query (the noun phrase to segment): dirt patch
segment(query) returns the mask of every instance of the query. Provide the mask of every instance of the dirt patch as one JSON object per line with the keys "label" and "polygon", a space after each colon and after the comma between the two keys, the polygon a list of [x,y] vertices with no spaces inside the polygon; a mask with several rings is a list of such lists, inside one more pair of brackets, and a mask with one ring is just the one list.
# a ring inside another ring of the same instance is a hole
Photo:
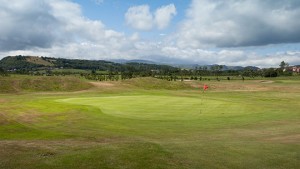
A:
{"label": "dirt patch", "polygon": [[4,99],[0,99],[0,103],[5,103],[8,102]]}

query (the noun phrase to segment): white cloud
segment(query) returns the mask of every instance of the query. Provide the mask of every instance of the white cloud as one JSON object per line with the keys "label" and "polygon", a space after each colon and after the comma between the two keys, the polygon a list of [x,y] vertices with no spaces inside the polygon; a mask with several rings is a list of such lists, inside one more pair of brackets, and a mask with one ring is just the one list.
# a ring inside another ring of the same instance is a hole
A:
{"label": "white cloud", "polygon": [[137,33],[132,35],[131,37],[128,37],[123,33],[108,29],[105,26],[101,21],[88,19],[83,16],[80,6],[77,4],[67,0],[24,0],[22,1],[14,0],[7,2],[1,2],[3,0],[0,0],[0,17],[2,19],[0,33],[0,57],[11,55],[37,55],[57,57],[72,58],[99,59],[105,59],[121,57],[125,58],[130,56],[125,52],[131,51],[134,47],[134,42],[139,41],[139,36]]}
{"label": "white cloud", "polygon": [[143,5],[130,7],[127,11],[125,15],[126,24],[133,28],[138,30],[147,31],[156,28],[160,30],[164,29],[169,26],[171,20],[176,14],[176,8],[174,4],[168,4],[170,5],[159,7],[153,14],[150,10],[150,9],[149,5]]}
{"label": "white cloud", "polygon": [[[149,39],[143,39],[137,32],[130,35],[106,28],[105,24],[98,20],[91,20],[83,16],[80,5],[68,0],[12,0],[8,1],[0,0],[0,16],[1,20],[0,37],[0,58],[10,55],[34,55],[56,57],[86,59],[145,59],[164,62],[181,63],[214,64],[239,65],[242,66],[255,65],[263,67],[270,66],[277,66],[283,60],[291,64],[300,64],[300,58],[299,45],[289,50],[277,53],[271,52],[279,46],[267,46],[265,51],[272,51],[266,54],[260,54],[256,51],[233,48],[204,48],[207,46],[218,46],[228,43],[232,41],[241,42],[254,37],[261,37],[252,32],[240,34],[240,16],[230,15],[231,10],[227,10],[228,6],[224,6],[224,1],[215,1],[223,5],[218,7],[221,13],[216,12],[212,13],[217,8],[214,1],[195,0],[188,11],[186,20],[184,20],[178,31],[167,35],[161,33],[160,39],[153,40]],[[136,24],[138,30],[160,29],[165,28],[176,13],[176,8],[172,4],[158,8],[155,12],[151,12],[149,6],[139,6],[139,9],[133,8],[129,16],[136,16],[131,19],[130,24]],[[290,11],[286,11],[281,15],[277,15],[279,24],[271,19],[267,19],[269,23],[273,23],[277,31],[279,26],[283,30],[290,29],[293,33],[295,25],[299,24],[298,22],[290,23],[292,16]],[[260,8],[246,0],[234,3],[232,8],[241,13],[248,13],[252,17],[252,12],[259,11]],[[249,2],[248,6],[241,6],[245,2]],[[201,8],[198,3],[202,3],[205,7]],[[230,16],[233,18],[227,20],[223,19]],[[207,13],[196,10],[207,10]],[[298,14],[295,10],[293,15],[297,16]],[[294,5],[292,11],[298,8]],[[275,3],[272,1],[267,1],[271,4]],[[237,33],[229,30],[231,29],[237,31]],[[275,9],[274,14],[279,13]],[[297,34],[293,37],[297,40]],[[274,29],[267,29],[271,32]],[[255,13],[259,16],[259,12]]]}
{"label": "white cloud", "polygon": [[130,26],[135,29],[142,30],[151,30],[153,26],[153,17],[150,11],[150,7],[147,5],[140,5],[142,6],[137,6],[131,7],[129,8],[125,15],[126,23]]}
{"label": "white cloud", "polygon": [[230,0],[226,1],[222,0],[193,0],[191,5],[187,12],[187,18],[180,27],[181,27],[178,35],[178,45],[181,47],[203,48],[208,46],[219,47],[255,46],[271,44],[286,43],[300,42],[300,22],[298,22],[300,15],[300,4],[298,0],[283,0],[279,1],[265,0],[264,1],[258,0]]}
{"label": "white cloud", "polygon": [[175,16],[177,12],[176,13],[176,8],[174,4],[170,4],[166,6],[163,6],[157,9],[154,15],[155,21],[156,24],[158,29],[162,29],[166,28],[169,24],[173,16]]}
{"label": "white cloud", "polygon": [[134,42],[138,41],[139,39],[140,41],[140,35],[137,33],[135,33],[133,34],[128,38]]}
{"label": "white cloud", "polygon": [[72,43],[81,43],[86,42],[107,46],[111,48],[115,47],[119,47],[126,43],[127,40],[125,34],[105,28],[105,26],[100,20],[91,20],[84,17],[78,4],[65,0],[23,0],[22,2],[15,0],[8,2],[0,3],[0,15],[2,19],[1,23],[3,24],[0,30],[0,50],[4,51],[19,50],[23,50],[35,48],[49,48],[56,46]]}

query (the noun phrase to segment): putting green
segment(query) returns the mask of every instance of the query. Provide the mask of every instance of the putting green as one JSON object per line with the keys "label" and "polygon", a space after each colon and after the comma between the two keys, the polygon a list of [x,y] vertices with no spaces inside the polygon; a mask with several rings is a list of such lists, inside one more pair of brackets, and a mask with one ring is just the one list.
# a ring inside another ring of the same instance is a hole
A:
{"label": "putting green", "polygon": [[126,118],[138,119],[151,120],[190,120],[202,118],[206,116],[219,116],[222,112],[222,114],[226,113],[227,115],[234,114],[239,110],[241,110],[241,106],[224,101],[218,100],[212,100],[204,98],[181,97],[175,96],[164,96],[142,95],[137,96],[121,96],[99,97],[75,98],[61,99],[60,102],[83,105],[93,106],[99,108],[104,113],[109,115],[121,117]]}

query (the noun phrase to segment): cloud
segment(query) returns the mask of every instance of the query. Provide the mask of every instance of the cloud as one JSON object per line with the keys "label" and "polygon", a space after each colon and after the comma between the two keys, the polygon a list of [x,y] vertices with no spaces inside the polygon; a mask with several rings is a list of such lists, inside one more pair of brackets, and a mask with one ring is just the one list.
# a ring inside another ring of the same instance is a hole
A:
{"label": "cloud", "polygon": [[125,19],[127,24],[128,25],[135,29],[142,30],[148,30],[152,29],[153,25],[153,16],[150,11],[150,7],[147,5],[140,5],[142,6],[137,6],[131,7],[129,8],[125,15]]}
{"label": "cloud", "polygon": [[123,57],[126,58],[130,57],[129,53],[134,50],[134,43],[139,40],[139,35],[136,33],[128,37],[123,33],[108,29],[105,26],[100,20],[91,20],[83,16],[81,9],[79,5],[68,0],[10,0],[12,1],[0,3],[0,16],[1,20],[0,37],[0,51],[1,57],[12,55],[34,55],[70,58],[93,59],[106,59]]}
{"label": "cloud", "polygon": [[[254,5],[248,1],[238,1],[228,0],[233,3],[228,5],[226,1],[193,1],[187,12],[187,19],[182,21],[177,32],[162,34],[159,39],[143,39],[142,34],[134,33],[130,35],[107,28],[100,20],[90,20],[84,16],[79,5],[69,0],[12,0],[8,1],[0,0],[0,16],[1,20],[0,33],[0,58],[10,55],[34,55],[56,57],[84,59],[146,59],[160,62],[177,63],[219,64],[249,66],[254,65],[262,67],[277,66],[283,60],[291,64],[300,64],[299,44],[286,49],[278,50],[279,45],[269,45],[262,47],[266,54],[260,54],[259,50],[254,50],[247,48],[224,48],[220,46],[243,46],[252,39],[263,42],[262,38],[271,39],[262,33],[280,29],[284,30],[282,36],[289,35],[284,33],[299,31],[294,28],[298,23],[294,16],[298,16],[298,6],[296,1],[281,15],[277,15],[278,23],[268,17],[254,18],[254,24],[245,18],[246,27],[241,24],[245,14],[251,16],[255,14],[262,16],[262,11],[256,8],[266,8],[266,17],[271,9],[281,9],[281,1],[266,0],[264,3],[253,0]],[[131,12],[128,8],[130,16],[134,16],[130,24],[135,25],[138,30],[162,29],[167,27],[176,13],[175,6],[171,4],[158,8],[152,13],[148,5],[133,7]],[[271,30],[267,27],[258,27],[256,32],[253,25],[258,25],[264,20],[274,25]],[[249,25],[249,32],[240,32]],[[236,15],[236,11],[240,11],[243,15]],[[280,35],[274,34],[273,40]],[[220,13],[215,9],[219,5]],[[196,10],[208,10],[200,12]],[[271,7],[266,5],[267,1]],[[243,6],[246,2],[250,4]],[[297,39],[298,34],[293,37]],[[261,3],[265,6],[260,7]],[[203,9],[200,4],[204,5]],[[279,12],[275,10],[275,14]]]}
{"label": "cloud", "polygon": [[166,28],[169,24],[173,16],[175,16],[177,12],[176,13],[176,8],[174,4],[170,4],[166,6],[163,6],[157,9],[154,15],[155,22],[157,26],[157,28],[161,30],[162,29]]}
{"label": "cloud", "polygon": [[258,46],[271,44],[288,43],[300,42],[300,22],[298,22],[300,15],[300,2],[296,0],[283,0],[279,1],[267,0],[262,1],[260,0],[230,0],[226,1],[222,0],[217,0],[213,1],[207,0],[193,0],[192,3],[187,11],[187,18],[180,26],[180,30],[178,34],[178,46],[183,47],[201,48],[206,47],[228,47],[251,46]]}
{"label": "cloud", "polygon": [[300,65],[300,51],[292,51],[280,52],[269,54],[260,54],[256,52],[249,51],[247,52],[243,50],[233,49],[225,49],[217,51],[213,50],[205,49],[193,49],[191,48],[181,49],[177,47],[165,46],[161,48],[160,56],[161,56],[162,60],[167,60],[164,58],[169,58],[169,62],[175,59],[175,63],[181,63],[181,64],[185,63],[205,65],[206,64],[216,64],[234,66],[257,66],[261,68],[268,67],[278,67],[281,61],[285,60],[284,61],[289,63],[292,65]]}
{"label": "cloud", "polygon": [[11,0],[13,1],[1,2],[0,5],[0,16],[1,20],[0,37],[0,50],[9,50],[24,49],[32,47],[30,46],[41,47],[50,47],[53,42],[56,41],[55,32],[51,31],[61,24],[54,16],[47,12],[44,12],[51,10],[50,4],[44,3],[40,1],[36,0],[29,0],[23,1]]}
{"label": "cloud", "polygon": [[4,2],[0,4],[0,16],[1,20],[0,39],[0,51],[27,50],[38,48],[51,48],[57,46],[75,43],[84,43],[86,42],[106,46],[113,48],[122,46],[127,40],[124,34],[110,29],[106,29],[104,24],[98,20],[91,20],[84,17],[81,10],[80,6],[77,4],[67,0],[25,0],[21,1],[15,0],[8,2]]}
{"label": "cloud", "polygon": [[170,23],[171,19],[176,15],[176,8],[174,4],[170,4],[168,5],[159,7],[153,14],[150,10],[150,9],[149,5],[143,5],[130,7],[127,11],[125,15],[126,24],[133,28],[138,30],[147,31],[156,28],[160,30],[167,28]]}

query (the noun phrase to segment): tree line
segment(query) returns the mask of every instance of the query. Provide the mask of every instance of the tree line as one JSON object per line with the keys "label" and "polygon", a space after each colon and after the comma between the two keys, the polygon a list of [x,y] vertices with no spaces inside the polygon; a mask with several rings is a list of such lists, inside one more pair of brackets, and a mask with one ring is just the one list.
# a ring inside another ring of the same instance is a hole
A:
{"label": "tree line", "polygon": [[[225,79],[230,80],[232,76],[241,77],[242,80],[245,77],[255,78],[256,77],[267,77],[290,76],[293,74],[285,69],[290,65],[283,61],[280,63],[279,68],[270,68],[260,69],[252,67],[248,67],[238,70],[224,70],[224,65],[200,66],[189,69],[183,69],[183,68],[166,65],[151,64],[143,63],[127,63],[123,64],[110,62],[102,60],[87,60],[69,59],[45,57],[39,57],[40,61],[36,63],[29,62],[27,56],[15,56],[13,57],[5,57],[0,62],[0,75],[3,76],[11,73],[41,76],[59,76],[79,74],[82,77],[90,80],[107,81],[112,81],[128,79],[138,77],[153,77],[173,81],[181,80],[182,81],[187,79],[192,80],[209,80],[213,79],[220,80],[220,77],[228,77]],[[53,71],[56,69],[64,70],[69,69],[75,69],[86,70],[86,72],[79,73],[70,71],[69,72],[63,71],[65,72]],[[46,65],[40,63],[48,63]],[[212,77],[214,78],[208,78],[208,76]]]}

